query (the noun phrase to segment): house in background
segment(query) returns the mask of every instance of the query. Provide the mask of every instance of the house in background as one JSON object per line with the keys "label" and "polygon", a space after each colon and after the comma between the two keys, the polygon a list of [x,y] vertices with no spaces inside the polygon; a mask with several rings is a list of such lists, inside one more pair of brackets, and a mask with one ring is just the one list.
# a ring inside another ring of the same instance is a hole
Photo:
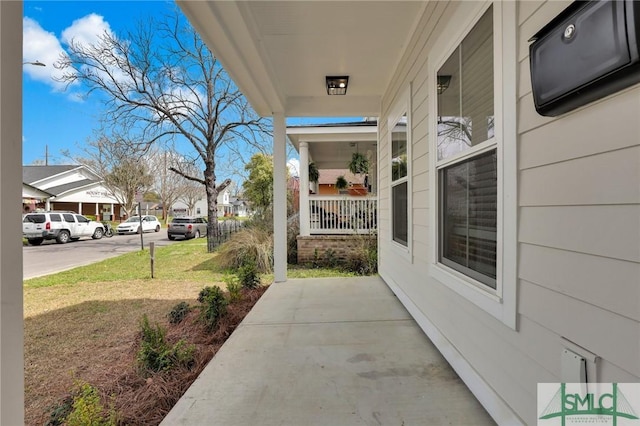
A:
{"label": "house in background", "polygon": [[38,210],[48,210],[49,200],[54,194],[39,189],[33,186],[23,182],[22,187],[22,210],[24,214]]}
{"label": "house in background", "polygon": [[[98,175],[87,167],[82,165],[31,165],[23,167],[23,183],[52,195],[38,204],[29,203],[29,209],[58,210],[66,210],[88,215],[94,215],[100,220],[117,220],[123,218],[124,211],[108,189],[103,186],[102,179]],[[23,205],[23,211],[27,207]]]}
{"label": "house in background", "polygon": [[313,192],[319,195],[334,195],[343,193],[336,185],[337,179],[341,176],[347,181],[348,187],[344,191],[347,195],[362,196],[367,195],[369,192],[366,185],[364,184],[368,182],[368,175],[353,174],[347,169],[321,169],[319,172],[319,178],[317,184],[317,191]]}
{"label": "house in background", "polygon": [[[228,180],[220,185],[224,187],[219,191],[217,199],[217,213],[219,218],[226,217],[244,217],[248,216],[250,210],[246,201],[236,196],[232,195],[236,190],[236,185],[232,181]],[[207,217],[207,208],[206,195],[203,189],[201,198],[197,200],[193,209],[190,209],[185,200],[181,199],[175,202],[168,213],[172,216],[184,216],[186,215]]]}
{"label": "house in background", "polygon": [[[372,178],[378,213],[379,274],[498,424],[537,424],[537,383],[572,382],[640,382],[640,139],[640,86],[618,87],[584,105],[549,117],[540,115],[534,105],[528,41],[549,24],[560,27],[556,40],[562,40],[567,9],[593,8],[602,19],[585,20],[577,33],[624,43],[630,39],[605,26],[588,27],[590,22],[618,22],[606,13],[624,17],[635,2],[506,1],[283,2],[205,1],[177,1],[181,8],[259,114],[274,118],[274,281],[286,281],[286,159],[287,117],[312,116],[379,117],[375,133],[375,164]],[[300,224],[310,223],[312,197],[308,193],[308,161],[319,161],[307,143],[300,145]],[[549,93],[559,90],[554,84],[576,78],[572,61],[553,61]],[[565,43],[567,50],[581,44]]]}

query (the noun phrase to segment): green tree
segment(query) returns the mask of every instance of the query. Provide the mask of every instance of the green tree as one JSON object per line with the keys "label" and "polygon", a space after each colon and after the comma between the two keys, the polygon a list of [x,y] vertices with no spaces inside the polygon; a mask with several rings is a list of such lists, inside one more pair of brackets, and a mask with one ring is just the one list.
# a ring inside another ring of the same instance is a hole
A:
{"label": "green tree", "polygon": [[248,179],[243,183],[244,195],[251,204],[252,208],[259,214],[263,214],[271,209],[273,198],[273,161],[272,156],[260,153],[254,155],[246,165],[245,169],[248,173]]}

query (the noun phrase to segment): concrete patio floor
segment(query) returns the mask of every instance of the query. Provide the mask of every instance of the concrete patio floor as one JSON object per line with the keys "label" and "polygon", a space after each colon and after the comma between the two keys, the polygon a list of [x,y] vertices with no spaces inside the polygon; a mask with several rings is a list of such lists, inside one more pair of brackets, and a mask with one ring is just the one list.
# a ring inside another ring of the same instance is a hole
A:
{"label": "concrete patio floor", "polygon": [[362,278],[294,279],[272,285],[198,378],[163,421],[161,425],[316,425],[331,426],[364,425],[489,425],[495,423],[379,277]]}

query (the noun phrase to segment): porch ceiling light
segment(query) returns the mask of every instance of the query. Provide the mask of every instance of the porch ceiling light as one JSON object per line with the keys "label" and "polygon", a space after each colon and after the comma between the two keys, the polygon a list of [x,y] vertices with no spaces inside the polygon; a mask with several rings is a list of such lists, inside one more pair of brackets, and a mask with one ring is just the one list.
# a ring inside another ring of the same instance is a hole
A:
{"label": "porch ceiling light", "polygon": [[348,82],[349,78],[348,76],[326,76],[326,86],[328,95],[345,95],[347,91]]}
{"label": "porch ceiling light", "polygon": [[437,78],[437,91],[439,95],[441,94],[449,87],[452,77],[451,75],[438,75]]}

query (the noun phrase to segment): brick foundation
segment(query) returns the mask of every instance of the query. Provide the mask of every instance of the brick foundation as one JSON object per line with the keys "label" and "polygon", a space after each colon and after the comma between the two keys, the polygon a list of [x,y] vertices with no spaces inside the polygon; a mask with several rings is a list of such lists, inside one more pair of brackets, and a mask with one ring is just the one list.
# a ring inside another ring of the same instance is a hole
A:
{"label": "brick foundation", "polygon": [[326,259],[327,250],[332,250],[336,260],[343,262],[349,258],[349,254],[362,245],[360,241],[364,238],[369,239],[375,239],[375,236],[365,235],[316,235],[314,236],[297,236],[297,254],[298,264],[310,263],[316,260],[322,260]]}

